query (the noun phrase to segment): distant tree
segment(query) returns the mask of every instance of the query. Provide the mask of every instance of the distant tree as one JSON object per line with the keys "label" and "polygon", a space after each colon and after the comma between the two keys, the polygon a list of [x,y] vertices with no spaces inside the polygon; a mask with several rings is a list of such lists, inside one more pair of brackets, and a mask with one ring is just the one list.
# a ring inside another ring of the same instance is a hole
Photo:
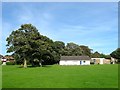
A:
{"label": "distant tree", "polygon": [[55,41],[54,44],[54,51],[55,51],[61,55],[63,54],[65,46],[65,43],[61,41]]}
{"label": "distant tree", "polygon": [[93,58],[100,58],[101,53],[100,55],[100,53],[96,51],[96,53],[95,51],[92,55]]}
{"label": "distant tree", "polygon": [[96,58],[103,58],[110,59],[112,57],[109,55],[105,55],[107,54],[100,53],[96,51],[97,52],[92,53],[91,56],[91,57]]}
{"label": "distant tree", "polygon": [[106,58],[106,55],[102,53],[101,52],[99,57],[102,58]]}
{"label": "distant tree", "polygon": [[120,62],[120,48],[118,48],[109,55],[112,57],[118,59],[118,62]]}
{"label": "distant tree", "polygon": [[92,49],[91,49],[87,46],[81,45],[80,47],[82,50],[82,55],[84,55],[91,56],[91,53]]}
{"label": "distant tree", "polygon": [[105,55],[106,60],[107,59],[111,59],[111,56],[109,55]]}
{"label": "distant tree", "polygon": [[65,51],[63,51],[67,53],[64,55],[73,56],[78,56],[82,55],[82,51],[80,47],[78,47],[80,46],[74,43],[70,42],[69,44],[68,42],[65,48]]}
{"label": "distant tree", "polygon": [[52,45],[51,43],[50,49],[51,47],[50,53],[52,57],[50,58],[54,59],[51,61],[54,63],[58,63],[60,59],[60,56],[63,55],[65,46],[65,43],[61,41],[55,41],[55,43],[54,41]]}
{"label": "distant tree", "polygon": [[72,42],[69,43],[67,43],[66,48],[69,49],[74,49],[79,47],[80,46]]}

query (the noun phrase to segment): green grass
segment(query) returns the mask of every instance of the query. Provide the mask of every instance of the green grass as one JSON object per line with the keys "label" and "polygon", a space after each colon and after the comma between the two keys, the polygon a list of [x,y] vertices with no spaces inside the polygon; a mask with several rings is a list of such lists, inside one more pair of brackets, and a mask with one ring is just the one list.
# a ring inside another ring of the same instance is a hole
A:
{"label": "green grass", "polygon": [[19,68],[19,66],[13,65],[7,66],[3,66],[2,69],[3,72],[2,73],[3,77],[2,82],[2,87],[5,88],[118,88],[118,66],[117,64],[115,65],[99,65],[81,66],[65,66],[53,65],[44,67],[26,68],[28,69],[23,68]]}
{"label": "green grass", "polygon": [[0,90],[2,87],[2,66],[0,64]]}

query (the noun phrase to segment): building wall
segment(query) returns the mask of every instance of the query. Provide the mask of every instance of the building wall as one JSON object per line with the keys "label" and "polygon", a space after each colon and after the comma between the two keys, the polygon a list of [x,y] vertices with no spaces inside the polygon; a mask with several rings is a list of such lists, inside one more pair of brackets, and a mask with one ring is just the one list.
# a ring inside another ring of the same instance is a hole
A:
{"label": "building wall", "polygon": [[111,57],[111,60],[112,64],[116,64],[115,63],[117,60],[115,58]]}
{"label": "building wall", "polygon": [[[90,61],[88,60],[89,61],[81,60],[65,60],[61,60],[59,64],[62,65],[85,65],[90,65]],[[80,63],[80,61],[81,61],[81,64]]]}
{"label": "building wall", "polygon": [[90,60],[85,61],[87,60],[81,60],[82,64],[81,62],[81,65],[90,65]]}
{"label": "building wall", "polygon": [[95,64],[100,64],[100,59],[95,59]]}
{"label": "building wall", "polygon": [[111,60],[110,59],[106,59],[102,62],[105,64],[110,64]]}
{"label": "building wall", "polygon": [[80,65],[80,61],[76,60],[61,60],[60,63],[60,65]]}
{"label": "building wall", "polygon": [[90,59],[95,60],[94,64],[104,64],[104,62],[105,58],[92,58]]}

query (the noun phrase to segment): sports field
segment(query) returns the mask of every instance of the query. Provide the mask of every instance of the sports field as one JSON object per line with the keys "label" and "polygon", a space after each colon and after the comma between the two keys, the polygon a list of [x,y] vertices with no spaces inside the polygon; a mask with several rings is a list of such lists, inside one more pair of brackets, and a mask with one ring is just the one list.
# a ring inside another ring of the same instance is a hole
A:
{"label": "sports field", "polygon": [[118,86],[118,65],[117,64],[113,65],[99,65],[81,66],[68,66],[50,65],[42,67],[35,67],[21,68],[20,69],[18,65],[14,65],[2,66],[2,88],[117,88]]}

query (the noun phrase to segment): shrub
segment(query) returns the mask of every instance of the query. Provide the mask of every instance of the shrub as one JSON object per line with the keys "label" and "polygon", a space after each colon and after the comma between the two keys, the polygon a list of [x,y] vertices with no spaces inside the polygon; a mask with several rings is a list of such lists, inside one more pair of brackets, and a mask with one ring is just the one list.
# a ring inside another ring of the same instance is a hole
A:
{"label": "shrub", "polygon": [[2,61],[0,59],[0,65],[2,65]]}
{"label": "shrub", "polygon": [[6,62],[6,65],[15,65],[15,62]]}
{"label": "shrub", "polygon": [[90,62],[90,64],[96,64],[94,62]]}

